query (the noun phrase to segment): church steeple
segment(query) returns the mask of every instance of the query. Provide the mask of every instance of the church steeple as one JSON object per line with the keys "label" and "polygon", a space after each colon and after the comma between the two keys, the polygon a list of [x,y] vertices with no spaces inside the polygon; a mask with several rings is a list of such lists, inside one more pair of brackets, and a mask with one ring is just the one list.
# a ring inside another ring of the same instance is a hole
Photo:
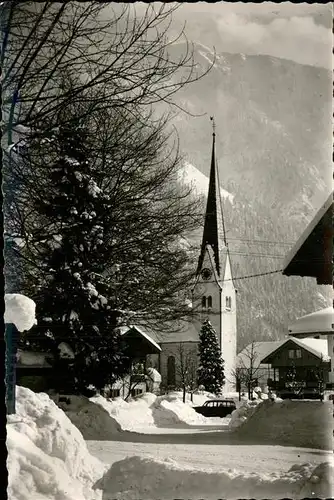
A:
{"label": "church steeple", "polygon": [[215,141],[216,136],[214,119],[211,117],[213,124],[211,165],[210,170],[209,186],[205,216],[204,228],[200,254],[197,269],[196,276],[200,273],[202,269],[205,253],[207,247],[211,247],[213,253],[215,269],[217,274],[219,278],[224,270],[222,269],[223,263],[221,257],[221,250],[226,247],[226,241],[224,223],[222,215],[222,211],[220,189],[218,170],[216,160]]}

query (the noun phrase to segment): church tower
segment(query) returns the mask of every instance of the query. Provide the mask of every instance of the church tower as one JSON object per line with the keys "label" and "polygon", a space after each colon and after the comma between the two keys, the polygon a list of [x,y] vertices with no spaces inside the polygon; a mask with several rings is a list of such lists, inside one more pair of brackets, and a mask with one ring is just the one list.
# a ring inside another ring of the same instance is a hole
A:
{"label": "church tower", "polygon": [[225,364],[225,383],[224,392],[235,391],[235,378],[233,374],[236,361],[236,337],[237,333],[236,320],[236,290],[233,279],[229,253],[226,239],[221,199],[221,190],[216,158],[215,143],[215,126],[213,121],[213,137],[209,185],[202,241],[196,274],[196,279],[193,291],[193,304],[200,317],[201,322],[208,319],[216,331],[220,348]]}

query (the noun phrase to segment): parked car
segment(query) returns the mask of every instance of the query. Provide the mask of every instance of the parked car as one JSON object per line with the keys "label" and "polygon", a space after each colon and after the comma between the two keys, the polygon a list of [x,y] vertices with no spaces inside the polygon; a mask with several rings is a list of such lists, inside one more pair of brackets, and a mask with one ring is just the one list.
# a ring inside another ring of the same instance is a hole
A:
{"label": "parked car", "polygon": [[195,411],[201,414],[206,417],[220,417],[222,418],[232,413],[236,408],[235,401],[227,399],[223,400],[217,400],[210,400],[206,401],[203,405],[198,407],[194,407]]}

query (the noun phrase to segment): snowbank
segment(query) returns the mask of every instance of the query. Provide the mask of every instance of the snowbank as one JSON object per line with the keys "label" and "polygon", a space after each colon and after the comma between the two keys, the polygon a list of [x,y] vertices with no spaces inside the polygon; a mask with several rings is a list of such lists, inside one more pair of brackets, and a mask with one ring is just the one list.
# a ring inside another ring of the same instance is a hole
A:
{"label": "snowbank", "polygon": [[180,424],[189,426],[202,425],[221,425],[230,419],[206,418],[196,412],[192,407],[201,405],[209,398],[207,394],[194,394],[193,403],[188,399],[183,404],[181,392],[173,392],[166,395],[158,396],[150,393],[146,393],[139,397],[128,401],[118,398],[112,400],[108,400],[101,396],[90,397],[90,401],[101,406],[108,412],[111,417],[117,421],[123,430],[135,432],[149,432],[157,428],[166,427]]}
{"label": "snowbank", "polygon": [[[249,439],[255,441],[259,444],[264,443],[288,446],[293,446],[306,448],[327,449],[331,450],[333,445],[333,425],[332,406],[332,402],[306,401],[301,400],[299,401],[281,400],[278,404],[278,400],[272,401],[263,401],[247,414],[246,409],[246,420],[234,430],[241,439]],[[233,429],[233,421],[236,417],[232,414],[231,423]]]}
{"label": "snowbank", "polygon": [[261,404],[263,400],[257,399],[253,401],[247,400],[242,402],[238,408],[232,412],[231,417],[229,424],[229,428],[233,430],[244,424],[249,417],[255,412],[257,406]]}
{"label": "snowbank", "polygon": [[47,395],[43,393],[36,394],[27,388],[16,387],[16,414],[7,416],[7,444],[8,454],[7,465],[9,477],[8,495],[11,500],[92,500],[101,498],[101,492],[92,490],[93,483],[103,475],[106,466],[90,455],[83,437],[79,431]]}
{"label": "snowbank", "polygon": [[[145,399],[140,399],[127,402],[120,398],[109,400],[100,395],[90,398],[90,401],[103,407],[109,414],[113,418],[117,421],[123,430],[136,431],[137,428],[148,426],[154,426],[155,424],[150,406]],[[156,396],[150,394],[150,397],[154,397],[155,401]]]}
{"label": "snowbank", "polygon": [[104,499],[115,498],[122,498],[122,500],[132,500],[140,498],[151,500],[158,498],[164,500],[175,498],[204,498],[208,500],[220,498],[234,499],[243,498],[268,498],[272,499],[316,497],[321,498],[331,497],[332,489],[331,479],[334,473],[333,467],[327,463],[316,466],[308,463],[293,466],[288,472],[282,473],[263,474],[259,473],[241,474],[231,469],[217,473],[187,467],[170,460],[162,461],[154,459],[146,459],[135,456],[114,463],[101,479],[96,482],[95,487],[104,490]]}
{"label": "snowbank", "polygon": [[7,324],[11,323],[15,325],[18,331],[21,332],[29,330],[36,324],[35,311],[36,307],[35,302],[31,299],[23,295],[19,294],[5,294],[5,309],[4,320]]}
{"label": "snowbank", "polygon": [[66,397],[67,402],[57,402],[57,406],[62,409],[70,420],[79,430],[82,434],[85,440],[113,440],[118,433],[122,432],[121,427],[115,419],[111,417],[108,411],[104,408],[102,404],[96,405],[87,398],[83,396],[76,396],[70,395]]}

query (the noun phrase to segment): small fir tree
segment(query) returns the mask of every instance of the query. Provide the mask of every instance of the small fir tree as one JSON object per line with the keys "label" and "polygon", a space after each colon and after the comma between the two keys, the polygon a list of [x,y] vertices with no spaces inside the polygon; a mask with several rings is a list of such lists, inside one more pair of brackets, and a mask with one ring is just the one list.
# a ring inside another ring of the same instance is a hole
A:
{"label": "small fir tree", "polygon": [[198,385],[203,385],[207,391],[218,395],[221,394],[221,390],[225,380],[224,369],[224,362],[222,358],[215,330],[213,328],[210,321],[206,320],[203,324],[200,334],[199,351]]}

